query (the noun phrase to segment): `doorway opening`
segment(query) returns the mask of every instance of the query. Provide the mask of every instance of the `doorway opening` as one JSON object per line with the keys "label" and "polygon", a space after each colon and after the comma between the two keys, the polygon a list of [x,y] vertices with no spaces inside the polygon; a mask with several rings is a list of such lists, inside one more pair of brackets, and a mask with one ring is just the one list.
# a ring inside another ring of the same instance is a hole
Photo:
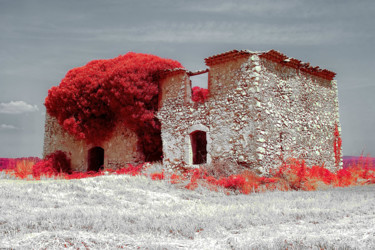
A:
{"label": "doorway opening", "polygon": [[104,161],[104,149],[100,147],[92,147],[88,152],[88,167],[87,171],[96,171],[96,172],[103,169]]}
{"label": "doorway opening", "polygon": [[148,126],[143,130],[139,132],[138,133],[139,138],[141,138],[141,140],[139,140],[139,146],[141,149],[145,157],[145,162],[155,162],[162,161],[163,157],[163,149],[161,133],[161,125],[159,119],[155,117],[152,122],[155,122],[156,126]]}
{"label": "doorway opening", "polygon": [[195,164],[203,164],[207,163],[207,137],[206,132],[202,131],[195,131],[190,134],[190,135],[192,150],[192,158],[193,156],[192,163]]}

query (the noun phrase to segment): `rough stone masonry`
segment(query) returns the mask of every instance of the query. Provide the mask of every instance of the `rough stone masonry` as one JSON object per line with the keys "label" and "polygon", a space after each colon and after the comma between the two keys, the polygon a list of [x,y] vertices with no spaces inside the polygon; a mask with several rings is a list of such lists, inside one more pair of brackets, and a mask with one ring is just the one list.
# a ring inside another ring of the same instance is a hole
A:
{"label": "rough stone masonry", "polygon": [[[156,115],[161,124],[161,134],[163,145],[163,165],[171,167],[184,165],[195,167],[202,164],[225,160],[232,161],[267,175],[270,169],[278,167],[289,158],[304,159],[308,165],[323,165],[332,171],[342,166],[341,145],[335,145],[337,141],[335,130],[340,131],[337,91],[337,83],[333,79],[336,73],[314,67],[273,50],[266,52],[254,52],[246,50],[233,50],[204,59],[209,69],[194,73],[184,69],[167,70],[160,74],[159,97],[159,109]],[[119,124],[111,139],[100,145],[88,145],[83,141],[79,141],[65,132],[54,118],[47,115],[45,127],[44,156],[59,150],[66,152],[72,158],[72,169],[82,171],[93,168],[90,164],[90,158],[101,157],[105,168],[115,168],[128,163],[138,163],[144,161],[144,155],[137,146],[138,139],[135,133]],[[190,76],[207,72],[209,96],[204,103],[192,101],[192,89]],[[98,147],[105,152],[101,155],[92,155]]]}
{"label": "rough stone masonry", "polygon": [[[273,50],[266,52],[237,51],[237,49],[204,59],[209,68],[208,75],[209,99],[203,103],[196,103],[191,100],[191,82],[188,77],[194,73],[181,69],[171,70],[165,73],[160,85],[161,92],[158,116],[162,125],[163,151],[164,155],[163,164],[172,166],[181,164],[194,165],[194,154],[198,153],[194,135],[196,131],[205,132],[206,138],[203,142],[206,146],[206,163],[228,159],[266,174],[272,168],[276,168],[289,158],[304,159],[308,165],[323,164],[327,168],[333,170],[341,166],[341,148],[334,153],[335,133],[336,126],[340,130],[336,81],[332,80],[336,73],[310,66]],[[338,163],[336,154],[340,154]]]}

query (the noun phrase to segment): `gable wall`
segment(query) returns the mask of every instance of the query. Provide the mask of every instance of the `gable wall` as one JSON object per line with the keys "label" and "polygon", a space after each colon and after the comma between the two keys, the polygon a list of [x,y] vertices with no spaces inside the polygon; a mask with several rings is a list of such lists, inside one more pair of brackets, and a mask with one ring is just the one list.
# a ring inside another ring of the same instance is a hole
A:
{"label": "gable wall", "polygon": [[334,149],[333,151],[335,124],[339,126],[338,105],[336,81],[330,81],[304,73],[292,68],[283,66],[268,60],[257,58],[260,66],[259,75],[258,91],[255,91],[254,97],[258,102],[257,107],[259,111],[257,129],[259,136],[258,141],[263,144],[257,149],[259,159],[262,159],[262,165],[266,171],[272,167],[280,165],[282,161],[291,158],[298,158],[306,160],[307,165],[320,165],[324,163],[324,167],[334,170],[335,166]]}
{"label": "gable wall", "polygon": [[254,167],[258,166],[255,150],[257,146],[255,130],[255,100],[251,97],[252,93],[248,89],[252,85],[253,79],[244,77],[244,67],[245,63],[249,71],[254,70],[255,65],[248,63],[248,58],[240,58],[235,60],[212,65],[210,68],[210,79],[209,86],[210,98],[208,101],[210,108],[212,142],[213,146],[213,157],[217,160],[229,159],[244,164]]}
{"label": "gable wall", "polygon": [[[174,165],[187,164],[189,163],[191,151],[189,147],[190,143],[189,130],[194,124],[199,124],[207,127],[209,123],[208,120],[208,112],[207,103],[203,104],[195,104],[191,101],[190,80],[186,72],[181,72],[177,75],[168,76],[161,81],[161,91],[162,91],[168,88],[168,96],[162,93],[162,97],[159,105],[159,109],[157,116],[161,123],[161,134],[163,142],[163,163],[166,165]],[[169,96],[173,98],[167,98]]]}

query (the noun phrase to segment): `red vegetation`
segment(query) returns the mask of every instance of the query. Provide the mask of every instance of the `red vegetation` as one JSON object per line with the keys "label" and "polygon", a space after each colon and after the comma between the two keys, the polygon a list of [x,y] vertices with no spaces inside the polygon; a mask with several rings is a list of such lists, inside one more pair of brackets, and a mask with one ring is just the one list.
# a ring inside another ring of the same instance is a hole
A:
{"label": "red vegetation", "polygon": [[179,62],[168,59],[163,59],[153,55],[130,53],[108,60],[94,60],[82,67],[75,68],[69,71],[58,87],[52,87],[48,92],[48,96],[45,101],[46,110],[51,116],[56,117],[60,125],[67,131],[78,139],[83,139],[89,142],[96,143],[101,142],[109,138],[117,123],[121,122],[137,133],[140,138],[140,146],[144,151],[147,161],[160,158],[161,154],[160,124],[154,116],[157,106],[159,88],[158,87],[158,72],[166,69],[181,68],[182,66]]}
{"label": "red vegetation", "polygon": [[196,86],[192,88],[192,99],[194,102],[198,102],[203,103],[208,99],[208,89],[201,88],[197,86]]}
{"label": "red vegetation", "polygon": [[170,177],[170,181],[172,184],[176,184],[181,180],[181,176],[176,174],[172,174]]}
{"label": "red vegetation", "polygon": [[293,159],[289,159],[287,163],[272,172],[270,177],[261,177],[252,172],[247,170],[239,174],[217,179],[211,176],[207,176],[207,173],[199,169],[190,170],[186,172],[183,179],[190,178],[189,183],[184,187],[193,190],[198,187],[199,184],[204,185],[204,183],[211,185],[215,191],[215,186],[220,186],[230,190],[246,194],[253,192],[257,192],[269,190],[309,190],[309,191],[333,187],[342,187],[354,185],[358,185],[371,184],[375,183],[375,169],[371,166],[362,161],[362,165],[358,164],[352,165],[348,168],[339,170],[336,174],[321,166],[306,167],[304,160]]}
{"label": "red vegetation", "polygon": [[276,181],[274,178],[261,177],[257,175],[250,171],[245,171],[240,174],[236,175],[232,175],[228,177],[222,177],[218,179],[212,176],[208,176],[206,172],[200,169],[195,169],[186,172],[183,176],[190,176],[190,182],[184,187],[191,190],[193,190],[199,186],[197,185],[207,183],[211,190],[218,190],[214,187],[218,186],[234,191],[238,191],[242,193],[249,194],[250,192],[257,191],[260,185],[264,184],[273,183]]}
{"label": "red vegetation", "polygon": [[24,163],[29,162],[34,164],[40,161],[41,161],[41,159],[37,157],[23,157],[21,158],[0,158],[0,171],[6,169],[15,169],[19,163]]}
{"label": "red vegetation", "polygon": [[67,174],[71,174],[72,172],[71,165],[71,161],[63,151],[57,151],[49,155],[43,160],[34,165],[32,169],[32,174],[34,178],[40,178],[41,175],[51,176],[61,174],[63,173]]}
{"label": "red vegetation", "polygon": [[334,146],[335,162],[336,166],[339,166],[341,159],[341,155],[342,139],[341,139],[337,124],[335,124],[334,141]]}
{"label": "red vegetation", "polygon": [[41,175],[52,177],[56,176],[60,178],[71,179],[77,179],[112,174],[142,175],[147,176],[153,180],[167,180],[173,184],[181,184],[187,189],[194,190],[199,186],[203,186],[213,190],[218,190],[219,186],[230,192],[248,194],[254,192],[260,192],[270,190],[315,190],[356,185],[375,184],[375,168],[373,164],[372,158],[368,158],[361,157],[346,168],[333,173],[322,166],[316,166],[308,167],[303,160],[295,159],[290,159],[283,165],[271,172],[270,177],[260,176],[249,170],[246,170],[238,174],[216,178],[207,174],[207,172],[201,169],[184,170],[182,174],[175,173],[171,174],[164,173],[164,171],[153,173],[149,175],[143,173],[146,168],[143,164],[137,166],[129,165],[125,167],[115,170],[108,169],[104,171],[79,173],[81,172],[71,172],[69,166],[70,161],[62,151],[49,155],[46,160],[36,163],[29,171],[22,165],[12,172],[8,171],[7,174],[14,174],[17,178],[30,179],[28,175],[32,172],[34,179],[39,179]]}
{"label": "red vegetation", "polygon": [[137,166],[134,166],[130,164],[129,163],[127,167],[124,167],[114,171],[112,170],[106,170],[110,172],[115,172],[117,174],[126,174],[134,176],[136,175],[140,175],[142,170],[142,164]]}
{"label": "red vegetation", "polygon": [[154,173],[150,174],[151,179],[154,180],[163,180],[165,178],[164,173],[165,172],[161,172],[159,173]]}

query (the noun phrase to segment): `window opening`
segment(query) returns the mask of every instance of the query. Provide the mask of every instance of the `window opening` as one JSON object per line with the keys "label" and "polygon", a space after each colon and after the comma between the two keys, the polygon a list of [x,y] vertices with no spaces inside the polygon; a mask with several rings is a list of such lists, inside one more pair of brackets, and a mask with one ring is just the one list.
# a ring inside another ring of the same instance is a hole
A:
{"label": "window opening", "polygon": [[207,89],[208,87],[208,72],[196,75],[191,75],[190,77],[191,83],[191,87],[193,87],[197,86],[201,88]]}

